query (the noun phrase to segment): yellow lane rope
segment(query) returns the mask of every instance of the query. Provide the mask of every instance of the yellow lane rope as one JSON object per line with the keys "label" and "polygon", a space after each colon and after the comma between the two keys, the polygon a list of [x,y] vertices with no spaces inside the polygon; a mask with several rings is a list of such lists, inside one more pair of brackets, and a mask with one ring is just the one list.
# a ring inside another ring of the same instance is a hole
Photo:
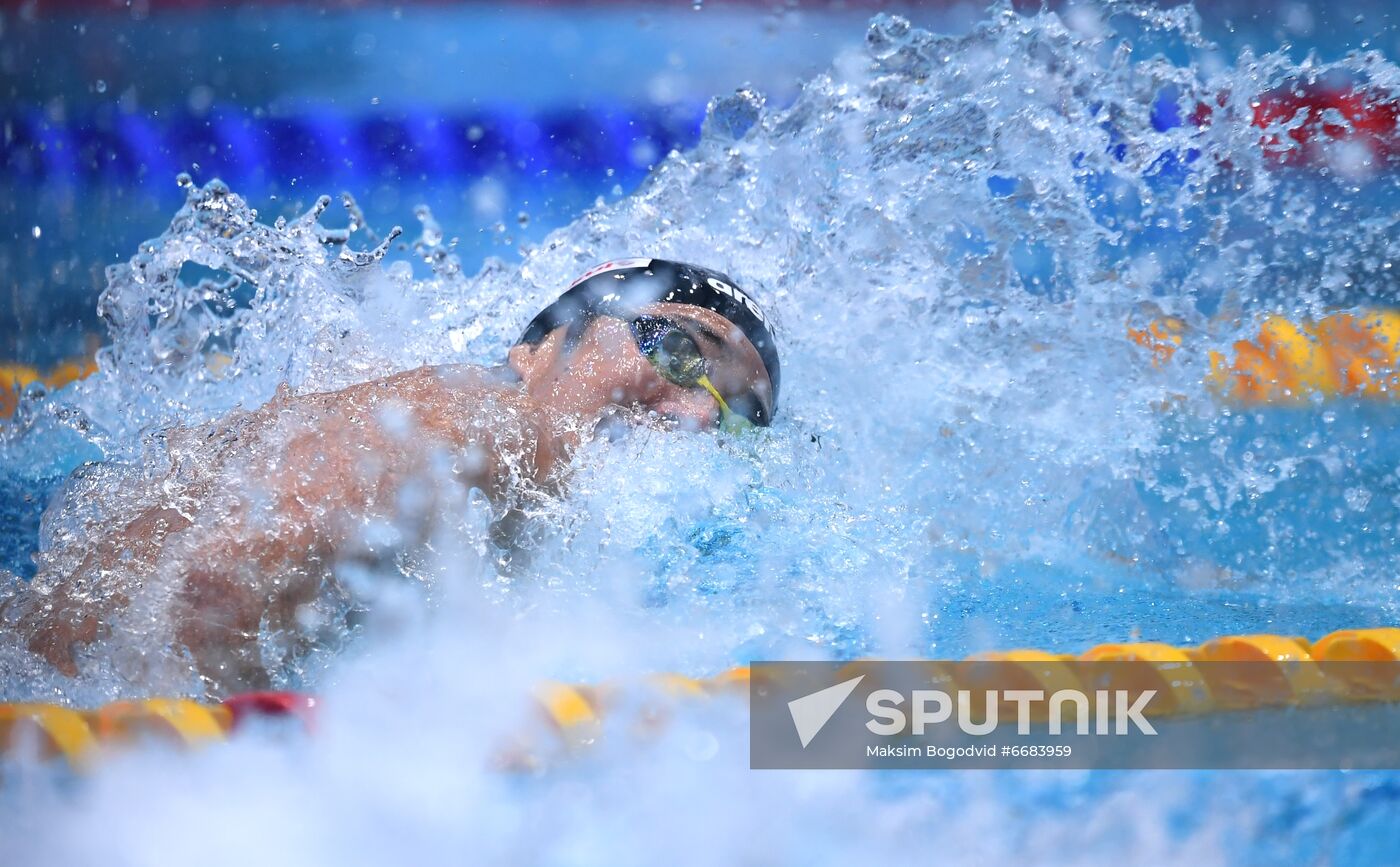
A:
{"label": "yellow lane rope", "polygon": [[[1025,648],[981,654],[969,659],[1015,664],[1026,684],[1052,692],[1064,688],[1085,688],[1071,663],[1149,663],[1124,675],[1140,688],[1156,688],[1169,699],[1157,715],[1214,713],[1272,705],[1400,701],[1400,642],[1400,627],[1337,630],[1312,643],[1301,637],[1264,634],[1224,636],[1187,648],[1152,642],[1103,644],[1073,656]],[[178,698],[115,702],[92,710],[76,710],[52,704],[0,702],[0,758],[25,756],[43,758],[62,757],[75,767],[84,767],[102,747],[152,739],[188,748],[222,740],[248,716],[287,716],[308,724],[315,699],[290,693],[259,693],[233,697],[213,705]],[[627,705],[636,710],[639,693],[664,696],[674,705],[725,695],[748,697],[752,671],[743,665],[703,679],[668,673],[650,676],[639,685],[612,684],[585,686],[546,681],[534,693],[542,717],[569,748],[587,745],[598,737],[609,714]],[[664,725],[667,709],[644,706],[645,723]],[[1247,663],[1256,665],[1227,667],[1228,676],[1219,676],[1200,663]],[[947,665],[954,678],[969,677],[954,664],[930,662],[931,666]],[[1342,663],[1376,663],[1370,666],[1329,666]],[[855,660],[847,666],[857,670],[867,661]]]}

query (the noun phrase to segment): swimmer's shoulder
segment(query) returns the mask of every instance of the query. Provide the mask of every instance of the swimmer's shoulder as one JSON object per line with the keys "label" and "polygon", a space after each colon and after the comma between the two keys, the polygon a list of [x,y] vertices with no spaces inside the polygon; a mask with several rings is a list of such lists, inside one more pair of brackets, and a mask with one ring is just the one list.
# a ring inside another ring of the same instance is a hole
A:
{"label": "swimmer's shoulder", "polygon": [[414,404],[439,403],[476,395],[519,393],[520,379],[508,366],[484,367],[468,364],[427,365],[356,384],[336,391],[296,394],[284,386],[259,412],[263,414],[276,414],[282,411],[299,409],[334,412],[374,406],[389,402],[400,401]]}
{"label": "swimmer's shoulder", "polygon": [[519,388],[521,380],[514,370],[507,365],[500,365],[485,367],[469,364],[448,364],[420,368],[409,373],[418,373],[426,377],[430,377],[443,387],[454,390],[485,390],[489,391],[514,390]]}

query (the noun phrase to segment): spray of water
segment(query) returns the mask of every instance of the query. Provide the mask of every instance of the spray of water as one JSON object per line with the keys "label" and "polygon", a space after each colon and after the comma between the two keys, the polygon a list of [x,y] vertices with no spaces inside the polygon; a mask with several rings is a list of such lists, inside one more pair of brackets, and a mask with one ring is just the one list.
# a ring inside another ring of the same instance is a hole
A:
{"label": "spray of water", "polygon": [[[168,231],[111,272],[101,305],[112,332],[95,377],[23,410],[2,444],[7,462],[39,474],[90,456],[105,461],[76,475],[45,518],[39,576],[20,595],[56,586],[82,565],[93,529],[228,479],[207,441],[229,412],[269,401],[279,386],[314,393],[425,364],[497,362],[533,312],[596,261],[638,253],[714,265],[763,298],[779,319],[786,377],[779,424],[746,441],[656,431],[583,448],[567,496],[530,501],[510,545],[490,534],[491,506],[476,498],[445,500],[428,526],[394,527],[377,558],[336,569],[302,619],[263,625],[252,668],[231,679],[313,687],[327,694],[326,731],[292,747],[254,739],[189,760],[144,754],[104,769],[77,800],[35,781],[5,816],[31,863],[116,849],[162,861],[187,851],[230,864],[271,840],[289,863],[442,856],[565,863],[754,860],[776,852],[891,858],[931,848],[1002,862],[1028,850],[1092,864],[1113,853],[1156,863],[1215,863],[1244,846],[1259,857],[1366,825],[1385,780],[1278,775],[1244,778],[1229,792],[1196,775],[927,778],[905,785],[856,775],[755,777],[744,769],[743,709],[720,703],[643,742],[621,722],[591,754],[525,782],[484,771],[509,736],[534,731],[522,716],[527,686],[544,678],[597,679],[671,668],[701,674],[755,658],[950,655],[1016,642],[1067,650],[1135,634],[1177,642],[1238,628],[1309,633],[1395,612],[1394,590],[1369,576],[1394,573],[1400,488],[1392,412],[1380,406],[1260,412],[1225,407],[1201,384],[1205,350],[1249,333],[1263,312],[1305,316],[1393,295],[1398,179],[1380,156],[1341,146],[1321,154],[1322,171],[1291,169],[1260,145],[1300,119],[1257,127],[1253,101],[1265,92],[1339,81],[1393,94],[1400,71],[1376,51],[1295,63],[1282,52],[1225,57],[1201,37],[1194,11],[1109,3],[1026,17],[1000,6],[965,36],[932,35],[889,15],[780,112],[747,90],[714,101],[698,148],[670,155],[632,197],[588,212],[523,257],[466,276],[429,213],[407,260],[390,256],[395,232],[355,251],[363,220],[351,204],[348,231],[327,230],[324,199],[301,219],[264,224],[242,198],[218,184],[194,187]],[[61,677],[20,646],[0,646],[5,694],[79,701],[205,687],[174,647],[158,572],[142,580],[148,600],[85,654],[78,678]],[[1194,336],[1168,365],[1154,365],[1124,330],[1163,313],[1183,319]],[[1284,790],[1317,822],[1290,823]],[[1184,819],[1171,811],[1205,799],[1214,806]],[[219,528],[196,523],[195,543]]]}

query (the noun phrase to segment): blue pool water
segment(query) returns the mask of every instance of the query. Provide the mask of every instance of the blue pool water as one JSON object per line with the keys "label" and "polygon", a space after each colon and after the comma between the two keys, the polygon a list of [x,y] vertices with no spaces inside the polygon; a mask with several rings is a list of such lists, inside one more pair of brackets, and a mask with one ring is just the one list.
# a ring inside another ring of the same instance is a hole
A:
{"label": "blue pool water", "polygon": [[[534,776],[485,771],[503,740],[530,730],[529,690],[543,679],[634,681],[653,671],[708,674],[755,659],[959,656],[1018,645],[1066,652],[1129,638],[1187,644],[1238,631],[1305,635],[1397,623],[1400,411],[1393,402],[1324,401],[1291,408],[1231,405],[1202,382],[1209,352],[1255,334],[1264,315],[1300,318],[1394,301],[1399,176],[1393,164],[1340,148],[1309,168],[1280,168],[1267,160],[1252,122],[1256,96],[1307,78],[1400,89],[1393,27],[1377,9],[1365,37],[1318,26],[1332,13],[1298,3],[1246,34],[1186,8],[1080,4],[1033,16],[1002,8],[953,20],[938,34],[885,15],[835,41],[799,90],[769,100],[726,92],[699,119],[693,147],[662,158],[642,183],[537,230],[519,258],[478,260],[447,248],[453,209],[394,210],[412,242],[382,262],[352,267],[305,222],[276,222],[280,206],[252,213],[276,178],[193,187],[167,230],[109,273],[101,305],[111,326],[98,375],[22,410],[0,437],[5,569],[58,572],[82,556],[89,521],[118,519],[158,497],[162,468],[200,455],[163,431],[264,402],[280,383],[319,391],[425,363],[494,361],[543,302],[596,261],[638,252],[717,264],[772,305],[783,335],[786,404],[774,428],[740,443],[675,432],[585,447],[566,497],[534,505],[524,531],[528,556],[508,564],[485,531],[484,505],[465,500],[443,517],[432,547],[340,573],[305,635],[261,634],[267,681],[323,694],[324,728],[301,743],[253,737],[188,757],[151,750],[115,761],[76,785],[32,771],[0,790],[0,831],[19,863],[158,862],[457,860],[568,863],[841,862],[935,857],[951,862],[1388,864],[1400,823],[1400,778],[1391,773],[751,773],[744,706],[720,700],[688,711],[650,739],[618,722],[597,746]],[[70,681],[0,639],[0,696],[85,702],[200,690],[161,616],[119,616]],[[1158,366],[1124,331],[1163,314],[1182,318],[1187,335],[1172,361]],[[372,217],[347,246],[368,250],[390,222]],[[1214,106],[1210,124],[1184,122],[1201,102]]]}

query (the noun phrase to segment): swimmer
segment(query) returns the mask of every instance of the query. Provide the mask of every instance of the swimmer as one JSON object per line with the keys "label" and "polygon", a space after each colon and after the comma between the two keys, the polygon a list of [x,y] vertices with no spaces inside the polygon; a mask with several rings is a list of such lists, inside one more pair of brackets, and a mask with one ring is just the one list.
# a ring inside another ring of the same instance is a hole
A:
{"label": "swimmer", "polygon": [[39,574],[0,611],[0,623],[19,629],[30,650],[70,677],[78,672],[83,648],[110,634],[115,617],[150,583],[171,588],[158,619],[170,624],[175,644],[189,653],[210,692],[264,684],[257,639],[264,630],[296,630],[298,607],[314,599],[337,567],[373,555],[369,530],[386,526],[422,534],[396,543],[427,543],[435,509],[446,508],[440,479],[456,490],[480,489],[498,506],[518,501],[522,492],[548,496],[563,490],[570,455],[585,436],[643,417],[689,430],[737,431],[770,424],[778,402],[779,362],[770,322],[752,298],[721,273],[655,258],[606,262],[586,274],[532,321],[499,368],[454,365],[418,368],[329,393],[296,395],[284,386],[266,405],[204,426],[166,432],[172,468],[151,490],[158,492],[136,515],[95,529],[81,554],[61,565],[41,554]]}

